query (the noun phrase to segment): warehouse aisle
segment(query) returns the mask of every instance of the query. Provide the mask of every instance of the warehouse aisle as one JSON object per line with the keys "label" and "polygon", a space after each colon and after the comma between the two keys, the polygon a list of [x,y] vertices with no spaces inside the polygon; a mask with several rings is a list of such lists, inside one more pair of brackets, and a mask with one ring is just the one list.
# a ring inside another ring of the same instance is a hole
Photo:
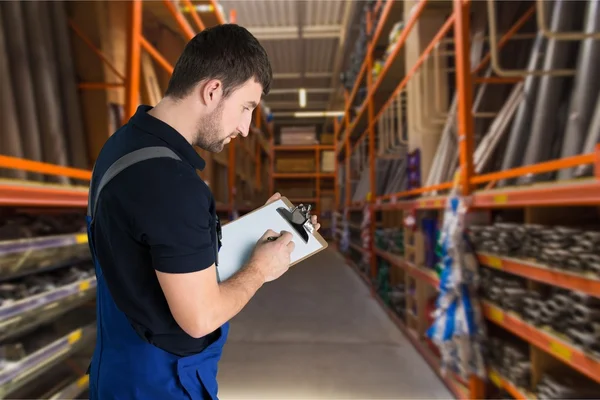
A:
{"label": "warehouse aisle", "polygon": [[232,321],[230,336],[220,366],[219,379],[220,399],[407,399],[452,399],[452,395],[370,295],[366,286],[335,250],[327,250],[313,258],[295,267],[279,280],[264,287],[244,310]]}

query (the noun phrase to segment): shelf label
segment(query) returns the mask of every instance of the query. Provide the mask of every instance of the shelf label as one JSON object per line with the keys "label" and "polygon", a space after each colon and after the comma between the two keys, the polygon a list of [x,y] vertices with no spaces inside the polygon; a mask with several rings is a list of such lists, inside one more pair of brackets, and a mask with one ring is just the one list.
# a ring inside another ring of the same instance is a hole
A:
{"label": "shelf label", "polygon": [[499,270],[503,269],[503,266],[502,261],[499,257],[493,256],[487,256],[486,265],[487,265],[492,268],[501,269]]}
{"label": "shelf label", "polygon": [[80,340],[82,336],[82,329],[79,329],[69,334],[68,339],[68,343],[71,345]]}
{"label": "shelf label", "polygon": [[390,202],[392,204],[396,204],[397,202],[397,196],[395,195],[391,197]]}
{"label": "shelf label", "polygon": [[493,204],[504,204],[508,203],[508,195],[504,194],[500,194],[498,195],[494,195],[492,200]]}
{"label": "shelf label", "polygon": [[442,208],[442,200],[438,200],[440,199],[436,200],[435,199],[434,207],[437,208]]}
{"label": "shelf label", "polygon": [[80,388],[87,387],[89,384],[89,375],[84,375],[77,380],[76,384],[78,388]]}
{"label": "shelf label", "polygon": [[497,372],[492,370],[489,374],[489,377],[493,384],[500,388],[504,387],[503,386],[501,377],[499,376]]}
{"label": "shelf label", "polygon": [[82,282],[79,285],[79,291],[85,291],[89,289],[90,287],[90,281],[87,280]]}
{"label": "shelf label", "polygon": [[427,200],[420,200],[418,204],[419,207],[422,208],[426,207],[427,203]]}
{"label": "shelf label", "polygon": [[75,240],[77,244],[87,243],[88,241],[88,237],[86,233],[81,233],[83,234],[78,234],[75,236]]}
{"label": "shelf label", "polygon": [[569,347],[562,343],[556,340],[552,340],[550,343],[550,349],[553,354],[554,355],[560,359],[570,362],[572,358],[573,353],[572,351]]}
{"label": "shelf label", "polygon": [[504,312],[500,309],[496,307],[491,307],[490,310],[490,318],[495,322],[501,324],[503,324],[504,320]]}

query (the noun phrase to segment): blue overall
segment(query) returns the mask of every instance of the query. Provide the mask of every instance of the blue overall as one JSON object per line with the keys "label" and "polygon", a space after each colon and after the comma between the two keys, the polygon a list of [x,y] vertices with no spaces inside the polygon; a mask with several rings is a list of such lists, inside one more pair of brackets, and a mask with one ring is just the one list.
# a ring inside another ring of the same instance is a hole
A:
{"label": "blue overall", "polygon": [[[135,399],[151,400],[184,399],[200,400],[209,399],[217,399],[217,366],[221,356],[223,347],[228,335],[229,323],[225,323],[220,329],[220,337],[201,352],[194,355],[181,357],[160,349],[144,339],[135,331],[127,317],[115,304],[103,275],[101,267],[96,256],[92,232],[94,208],[92,201],[92,187],[90,187],[90,204],[88,208],[87,223],[88,240],[97,278],[97,339],[89,371],[90,400]],[[94,196],[97,204],[99,193]]]}

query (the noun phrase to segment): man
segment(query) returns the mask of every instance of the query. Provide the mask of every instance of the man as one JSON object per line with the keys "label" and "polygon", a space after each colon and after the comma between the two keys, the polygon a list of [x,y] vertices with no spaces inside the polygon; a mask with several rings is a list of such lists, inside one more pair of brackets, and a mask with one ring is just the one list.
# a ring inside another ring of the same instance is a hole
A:
{"label": "man", "polygon": [[[217,283],[215,262],[219,248],[219,226],[214,199],[208,187],[196,173],[204,168],[204,162],[194,149],[193,144],[211,152],[220,152],[234,137],[248,135],[253,110],[269,90],[272,74],[266,52],[248,31],[236,25],[222,25],[202,32],[188,43],[176,64],[164,98],[154,107],[140,106],[135,115],[106,142],[96,162],[91,184],[88,211],[88,237],[96,268],[97,284],[97,341],[90,368],[90,394],[92,399],[215,399],[217,395],[217,365],[229,328],[228,321],[240,311],[263,284],[278,278],[289,269],[290,254],[294,247],[290,233],[268,231],[258,242],[245,268],[224,283]],[[274,241],[266,241],[269,236],[280,236]],[[269,201],[280,198],[277,193]]]}

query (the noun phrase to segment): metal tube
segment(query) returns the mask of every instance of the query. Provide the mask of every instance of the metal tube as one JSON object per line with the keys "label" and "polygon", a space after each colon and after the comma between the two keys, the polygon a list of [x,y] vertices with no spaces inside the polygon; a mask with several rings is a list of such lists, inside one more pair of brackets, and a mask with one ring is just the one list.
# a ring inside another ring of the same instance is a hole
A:
{"label": "metal tube", "polygon": [[[535,107],[539,78],[533,74],[526,77],[524,85],[524,98],[519,107],[509,135],[508,143],[505,151],[501,169],[506,170],[519,166],[524,156],[529,136],[526,131],[529,127],[533,111]],[[546,41],[541,34],[538,33],[532,49],[527,70],[535,70],[541,67],[543,60],[542,56],[546,46]],[[498,186],[503,186],[512,182],[511,181],[502,181],[498,182]]]}
{"label": "metal tube", "polygon": [[[21,3],[16,1],[0,2],[3,19],[2,23],[9,35],[5,35],[7,54],[6,58],[10,67],[10,73],[5,73],[15,87],[19,87],[18,91],[13,92],[16,110],[15,115],[18,119],[19,131],[22,138],[24,157],[34,161],[42,162],[42,147],[38,122],[38,113],[36,109],[35,92],[32,80],[31,62],[27,50],[28,49],[22,12]],[[37,173],[30,173],[29,178],[40,181],[43,177]],[[9,129],[2,131],[10,133]]]}
{"label": "metal tube", "polygon": [[[589,124],[594,112],[594,99],[600,88],[599,72],[600,68],[600,41],[588,37],[580,45],[576,76],[571,99],[568,122],[563,140],[561,158],[579,154],[586,139]],[[587,3],[585,27],[585,33],[600,32],[600,1],[592,0]],[[573,178],[574,169],[565,169],[558,172],[558,180]]]}
{"label": "metal tube", "polygon": [[[561,98],[566,82],[565,77],[553,77],[547,75],[540,77],[540,84],[529,140],[522,165],[528,165],[549,160],[552,156],[552,146],[558,130],[556,117],[558,114]],[[544,70],[558,70],[567,66],[573,43],[559,41],[555,39],[549,39],[544,61]],[[556,0],[553,10],[551,27],[555,30],[567,30],[573,26],[573,14],[575,10],[576,2],[565,0]],[[529,175],[520,178],[518,183],[528,183],[545,177],[537,177]]]}
{"label": "metal tube", "polygon": [[[586,154],[594,153],[597,144],[600,143],[600,94],[598,94],[597,97],[594,115],[589,125],[586,142],[583,149],[583,153]],[[581,165],[576,168],[575,175],[576,177],[580,177],[592,175],[594,166],[592,165]]]}

